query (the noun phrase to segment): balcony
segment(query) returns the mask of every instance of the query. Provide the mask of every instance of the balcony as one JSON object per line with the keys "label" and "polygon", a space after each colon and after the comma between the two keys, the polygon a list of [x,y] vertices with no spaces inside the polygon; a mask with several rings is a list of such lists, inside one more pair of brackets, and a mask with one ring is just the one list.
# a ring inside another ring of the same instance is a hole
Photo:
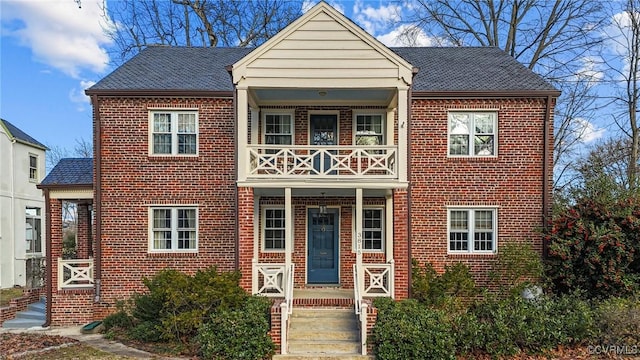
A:
{"label": "balcony", "polygon": [[248,145],[248,154],[247,179],[307,179],[311,178],[324,179],[398,179],[398,150],[397,146],[322,146],[292,145],[285,147],[281,145]]}

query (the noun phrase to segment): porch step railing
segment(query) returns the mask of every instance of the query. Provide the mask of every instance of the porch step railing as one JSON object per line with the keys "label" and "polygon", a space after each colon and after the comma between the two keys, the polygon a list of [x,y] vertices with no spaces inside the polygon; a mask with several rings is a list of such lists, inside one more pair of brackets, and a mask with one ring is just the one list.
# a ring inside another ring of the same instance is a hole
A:
{"label": "porch step railing", "polygon": [[92,287],[94,282],[93,276],[94,264],[93,259],[66,259],[58,258],[58,290],[65,289],[72,289]]}
{"label": "porch step railing", "polygon": [[288,352],[288,336],[289,322],[290,316],[293,311],[293,303],[294,271],[294,264],[290,264],[286,269],[285,294],[285,300],[281,305],[281,354],[286,355]]}
{"label": "porch step railing", "polygon": [[253,294],[255,294],[272,297],[285,297],[285,275],[286,265],[282,263],[258,263],[255,259],[253,262]]}
{"label": "porch step railing", "polygon": [[382,264],[363,264],[363,276],[362,283],[364,287],[363,290],[363,296],[370,297],[395,297],[394,286],[394,260],[390,260],[388,263]]}
{"label": "porch step railing", "polygon": [[368,307],[367,303],[363,300],[361,291],[360,270],[361,270],[357,264],[353,264],[353,268],[354,290],[354,301],[355,313],[360,323],[360,337],[361,355],[367,355],[367,321]]}
{"label": "porch step railing", "polygon": [[387,178],[392,179],[397,178],[397,146],[320,146],[291,145],[286,147],[279,145],[248,145],[249,155],[248,178],[305,178],[309,176],[336,178]]}

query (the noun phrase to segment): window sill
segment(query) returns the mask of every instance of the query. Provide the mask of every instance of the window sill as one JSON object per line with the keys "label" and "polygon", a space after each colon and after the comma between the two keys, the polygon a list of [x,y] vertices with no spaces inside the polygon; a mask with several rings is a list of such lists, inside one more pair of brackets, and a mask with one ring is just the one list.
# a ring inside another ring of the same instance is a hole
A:
{"label": "window sill", "polygon": [[192,251],[194,252],[148,252],[147,255],[148,258],[182,258],[195,257],[199,256],[197,251]]}

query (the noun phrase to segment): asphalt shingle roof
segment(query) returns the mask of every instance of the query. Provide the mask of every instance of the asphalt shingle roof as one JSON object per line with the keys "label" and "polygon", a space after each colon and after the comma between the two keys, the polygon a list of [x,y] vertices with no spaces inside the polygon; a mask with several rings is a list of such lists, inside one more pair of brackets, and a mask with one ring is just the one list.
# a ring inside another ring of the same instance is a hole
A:
{"label": "asphalt shingle roof", "polygon": [[39,185],[45,187],[53,185],[93,185],[93,158],[62,158]]}
{"label": "asphalt shingle roof", "polygon": [[47,148],[46,146],[24,132],[8,121],[0,118],[0,122],[6,129],[9,133],[9,137],[10,136],[21,142],[30,144],[32,145],[46,150]]}
{"label": "asphalt shingle roof", "polygon": [[[417,92],[428,92],[485,91],[489,92],[512,91],[556,91],[555,88],[499,48],[491,47],[413,47],[409,48],[390,48],[420,70],[414,78],[413,90]],[[91,87],[88,91],[153,90],[233,91],[233,85],[226,67],[235,63],[250,52],[252,48],[219,48],[150,46]]]}

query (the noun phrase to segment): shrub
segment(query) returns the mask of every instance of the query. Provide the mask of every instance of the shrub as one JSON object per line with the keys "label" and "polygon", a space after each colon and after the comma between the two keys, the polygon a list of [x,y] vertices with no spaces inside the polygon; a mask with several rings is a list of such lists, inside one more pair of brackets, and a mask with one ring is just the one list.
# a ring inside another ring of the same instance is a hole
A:
{"label": "shrub", "polygon": [[375,301],[378,308],[378,320],[373,328],[372,341],[378,359],[455,359],[454,339],[450,325],[441,311],[430,309],[416,301],[411,299],[396,303],[389,299],[379,299]]}
{"label": "shrub", "polygon": [[269,318],[269,311],[271,304],[268,299],[259,297],[248,297],[243,305],[237,308],[220,308],[214,312],[198,332],[197,340],[200,345],[200,351],[204,359],[236,359],[243,360],[266,359],[273,354],[275,347],[268,333],[270,329]]}
{"label": "shrub", "polygon": [[539,282],[543,274],[543,265],[540,253],[533,250],[530,244],[506,243],[500,247],[499,251],[489,273],[489,277],[493,283],[499,284],[501,294],[504,296],[520,294],[526,287]]}
{"label": "shrub", "polygon": [[610,298],[599,305],[597,309],[597,332],[596,337],[600,344],[623,346],[621,345],[640,347],[640,300],[636,298]]}
{"label": "shrub", "polygon": [[439,276],[429,262],[421,268],[415,259],[412,262],[412,294],[413,298],[426,305],[449,311],[460,311],[464,309],[477,294],[477,290],[469,269],[465,264],[459,263],[445,267],[445,272]]}
{"label": "shrub", "polygon": [[106,332],[115,328],[122,329],[127,329],[133,326],[133,318],[126,313],[126,312],[121,310],[108,316],[103,320],[103,325]]}
{"label": "shrub", "polygon": [[586,289],[586,296],[593,298],[606,298],[613,295],[626,295],[632,293],[637,289],[640,275],[640,243],[639,239],[640,229],[640,199],[632,196],[621,200],[580,198],[575,205],[567,208],[555,216],[552,227],[544,237],[549,243],[548,260],[546,266],[546,272],[557,293],[569,293],[579,289]]}

